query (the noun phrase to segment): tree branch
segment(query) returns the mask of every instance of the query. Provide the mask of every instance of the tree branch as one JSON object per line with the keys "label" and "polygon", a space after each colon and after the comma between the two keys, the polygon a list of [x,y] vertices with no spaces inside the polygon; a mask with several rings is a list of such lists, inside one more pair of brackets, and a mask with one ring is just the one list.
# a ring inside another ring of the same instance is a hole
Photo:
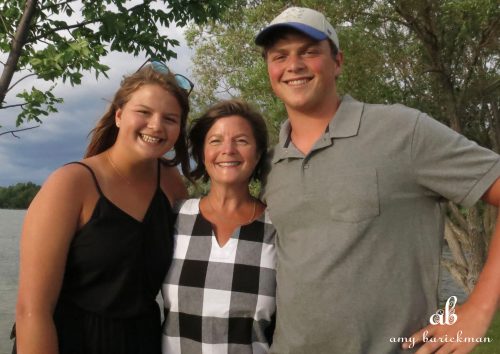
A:
{"label": "tree branch", "polygon": [[[32,41],[35,42],[43,38],[52,33],[55,33],[60,31],[83,27],[89,24],[97,23],[101,22],[102,19],[99,17],[93,20],[85,21],[71,25],[55,28],[41,34],[33,38]],[[132,12],[142,7],[148,6],[148,4],[152,1],[150,0],[146,1],[143,1],[143,3],[136,5],[132,7],[126,11],[127,13]]]}
{"label": "tree branch", "polygon": [[11,38],[13,37],[12,33],[10,33],[8,28],[4,20],[4,17],[2,16],[0,16],[0,19],[2,23],[4,28],[5,28],[5,33]]}
{"label": "tree branch", "polygon": [[35,14],[37,4],[37,0],[27,0],[25,6],[22,16],[15,33],[14,38],[11,44],[11,50],[8,57],[7,62],[0,78],[0,105],[2,105],[20,57],[22,49],[26,42],[29,31],[29,27],[32,19]]}
{"label": "tree branch", "polygon": [[12,130],[0,133],[0,136],[7,134],[12,134],[12,136],[19,139],[20,137],[15,134],[15,133],[28,130],[34,129],[40,127],[40,125],[36,125],[38,126],[35,126],[27,128]]}
{"label": "tree branch", "polygon": [[468,295],[471,291],[471,290],[467,285],[467,269],[464,268],[446,259],[444,259],[441,261],[443,265],[448,271],[457,284],[459,284],[462,288]]}
{"label": "tree branch", "polygon": [[65,5],[77,1],[75,0],[68,0],[61,3],[45,6],[41,7],[40,10],[43,11],[52,7],[60,7]]}
{"label": "tree branch", "polygon": [[27,103],[24,103],[20,104],[16,104],[5,106],[1,106],[0,109],[4,109],[16,107],[21,107],[25,105]]}
{"label": "tree branch", "polygon": [[445,220],[445,224],[444,237],[447,242],[456,264],[467,269],[468,267],[468,263],[464,253],[463,247],[463,243],[461,239],[463,235],[459,235],[459,234],[451,221],[447,217]]}
{"label": "tree branch", "polygon": [[50,34],[65,30],[69,30],[70,29],[83,27],[89,24],[100,22],[101,20],[99,17],[98,19],[87,21],[82,22],[71,25],[55,28],[41,34],[37,36],[32,39],[32,42],[35,42],[46,37]]}
{"label": "tree branch", "polygon": [[468,69],[464,81],[463,85],[464,89],[461,94],[458,100],[458,106],[461,108],[465,99],[468,94],[469,84],[476,69],[477,63],[478,63],[481,51],[484,45],[488,43],[492,34],[496,33],[495,29],[498,25],[499,19],[490,24],[487,28],[482,31],[480,40],[474,49],[471,62],[467,65]]}
{"label": "tree branch", "polygon": [[36,74],[32,73],[33,74],[29,74],[23,77],[18,80],[7,89],[7,93],[9,91],[20,82],[25,79],[31,76],[36,76]]}
{"label": "tree branch", "polygon": [[461,229],[466,230],[468,227],[467,221],[460,211],[458,207],[455,203],[451,202],[447,202],[448,209],[451,213],[453,217],[454,221],[458,222],[459,225]]}

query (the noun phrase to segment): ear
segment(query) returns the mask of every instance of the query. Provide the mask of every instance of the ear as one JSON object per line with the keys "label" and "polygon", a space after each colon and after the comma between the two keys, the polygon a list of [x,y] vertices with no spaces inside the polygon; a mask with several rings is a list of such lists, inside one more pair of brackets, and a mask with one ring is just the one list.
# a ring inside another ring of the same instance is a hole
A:
{"label": "ear", "polygon": [[120,108],[118,108],[115,113],[115,125],[119,128],[121,123],[121,119],[122,111]]}
{"label": "ear", "polygon": [[335,71],[335,78],[338,78],[340,75],[341,74],[344,60],[344,56],[342,51],[339,51],[334,59],[336,64]]}

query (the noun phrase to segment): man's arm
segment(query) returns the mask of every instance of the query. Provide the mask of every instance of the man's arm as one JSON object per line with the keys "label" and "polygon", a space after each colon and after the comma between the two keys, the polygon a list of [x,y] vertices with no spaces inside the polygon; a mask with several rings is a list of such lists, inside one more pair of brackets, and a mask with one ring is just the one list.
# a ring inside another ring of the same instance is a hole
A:
{"label": "man's arm", "polygon": [[[500,304],[500,211],[497,215],[497,220],[490,244],[487,260],[479,277],[478,281],[466,302],[456,308],[457,321],[452,325],[429,325],[412,336],[416,343],[422,342],[426,331],[425,337],[443,338],[443,342],[437,341],[427,341],[415,354],[437,353],[439,349],[439,354],[449,353],[462,354],[469,353],[478,343],[459,342],[450,340],[457,338],[457,334],[461,330],[460,338],[483,338]],[[492,185],[483,196],[482,200],[497,207],[500,205],[500,177]],[[408,348],[410,343],[405,343],[403,347]]]}

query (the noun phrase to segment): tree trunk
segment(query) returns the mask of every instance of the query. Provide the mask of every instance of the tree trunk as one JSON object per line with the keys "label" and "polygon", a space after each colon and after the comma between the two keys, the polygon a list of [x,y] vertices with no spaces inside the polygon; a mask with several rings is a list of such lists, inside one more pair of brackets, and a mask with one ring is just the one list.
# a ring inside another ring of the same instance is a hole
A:
{"label": "tree trunk", "polygon": [[450,216],[446,217],[445,230],[445,237],[453,257],[453,261],[443,260],[443,264],[447,269],[458,284],[469,294],[473,289],[484,264],[486,257],[487,242],[489,238],[489,233],[492,228],[491,214],[495,211],[488,208],[481,213],[479,206],[470,207],[463,215],[458,208],[450,202],[449,205]]}
{"label": "tree trunk", "polygon": [[0,107],[3,106],[5,97],[9,89],[9,86],[17,66],[22,49],[26,41],[30,28],[30,24],[35,12],[37,4],[37,0],[27,0],[25,6],[24,10],[13,39],[11,43],[11,49],[1,77],[0,78]]}

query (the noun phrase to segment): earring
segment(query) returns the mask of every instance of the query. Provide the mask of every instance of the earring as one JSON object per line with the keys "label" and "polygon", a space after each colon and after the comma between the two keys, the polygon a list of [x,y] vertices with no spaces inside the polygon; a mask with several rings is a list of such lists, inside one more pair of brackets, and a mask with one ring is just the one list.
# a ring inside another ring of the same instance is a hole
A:
{"label": "earring", "polygon": [[119,122],[117,122],[115,123],[117,128],[120,128],[120,126]]}

